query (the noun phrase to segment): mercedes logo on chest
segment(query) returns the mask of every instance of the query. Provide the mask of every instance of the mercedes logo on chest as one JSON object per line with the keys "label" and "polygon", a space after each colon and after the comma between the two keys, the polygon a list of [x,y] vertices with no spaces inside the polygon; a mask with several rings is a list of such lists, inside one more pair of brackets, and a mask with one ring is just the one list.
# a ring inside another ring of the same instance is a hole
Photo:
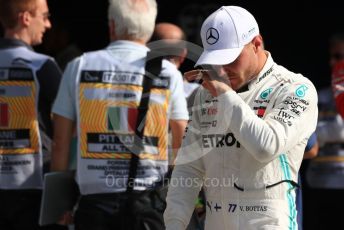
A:
{"label": "mercedes logo on chest", "polygon": [[206,42],[210,45],[212,45],[216,43],[219,39],[219,34],[217,30],[214,28],[212,27],[208,29],[206,33]]}

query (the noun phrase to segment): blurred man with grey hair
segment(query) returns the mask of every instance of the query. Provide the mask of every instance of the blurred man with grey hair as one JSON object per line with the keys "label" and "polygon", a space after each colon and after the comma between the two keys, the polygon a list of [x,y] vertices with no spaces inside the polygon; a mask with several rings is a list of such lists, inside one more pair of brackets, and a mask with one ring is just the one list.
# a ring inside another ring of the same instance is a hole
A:
{"label": "blurred man with grey hair", "polygon": [[54,137],[52,171],[65,171],[68,166],[69,152],[68,148],[74,126],[76,126],[78,135],[77,180],[81,193],[81,197],[75,215],[75,229],[164,229],[162,214],[165,206],[165,196],[160,192],[161,184],[168,169],[167,138],[168,125],[172,128],[173,144],[175,150],[179,148],[188,117],[185,99],[183,95],[182,79],[172,77],[178,72],[169,61],[156,61],[147,57],[151,53],[146,45],[154,30],[157,8],[155,0],[110,0],[108,14],[110,38],[111,42],[107,48],[98,51],[86,53],[68,64],[60,88],[53,110],[56,129]]}

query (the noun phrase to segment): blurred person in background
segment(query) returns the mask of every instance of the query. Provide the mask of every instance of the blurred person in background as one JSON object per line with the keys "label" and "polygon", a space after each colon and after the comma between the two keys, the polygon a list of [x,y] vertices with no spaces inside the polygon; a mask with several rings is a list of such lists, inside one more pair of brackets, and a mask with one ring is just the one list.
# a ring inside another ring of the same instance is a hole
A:
{"label": "blurred person in background", "polygon": [[[305,225],[306,229],[344,229],[344,224],[341,218],[344,214],[342,207],[342,202],[344,191],[344,121],[338,113],[336,109],[335,102],[333,95],[332,87],[330,86],[318,91],[319,103],[318,101],[319,114],[316,132],[319,145],[319,151],[318,156],[311,160],[306,170],[306,182],[311,188],[304,197],[307,204],[305,208]],[[329,65],[332,70],[339,61],[344,60],[344,34],[337,33],[331,36],[329,40]]]}
{"label": "blurred person in background", "polygon": [[[168,60],[175,65],[177,69],[179,69],[187,56],[187,44],[185,35],[183,30],[178,26],[174,24],[166,22],[162,22],[156,24],[154,32],[150,42],[160,41],[160,43],[153,43],[155,49],[165,54],[165,59]],[[193,92],[200,86],[197,82],[189,82],[187,79],[183,78],[184,93],[187,100]],[[188,106],[189,108],[189,101]]]}
{"label": "blurred person in background", "polygon": [[334,66],[332,70],[332,88],[334,95],[336,103],[336,107],[339,114],[344,118],[344,54],[341,55],[343,55],[342,60],[337,63]]}
{"label": "blurred person in background", "polygon": [[[155,58],[146,45],[153,32],[157,13],[157,5],[155,0],[110,0],[108,11],[109,30],[111,43],[104,49],[92,52],[85,53],[68,64],[64,73],[58,95],[53,108],[55,128],[52,161],[52,171],[67,171],[69,158],[69,147],[74,127],[77,127],[78,149],[76,176],[81,195],[75,214],[75,226],[76,230],[144,229],[159,230],[164,228],[162,215],[165,208],[165,195],[162,191],[164,177],[168,169],[167,138],[168,127],[171,126],[173,151],[177,151],[180,146],[188,118],[186,102],[183,92],[182,78],[174,77],[179,74],[174,65],[168,61]],[[68,218],[64,216],[62,221]]]}
{"label": "blurred person in background", "polygon": [[48,168],[52,136],[51,107],[56,96],[61,76],[61,72],[54,60],[48,56],[35,52],[32,47],[41,44],[44,33],[52,27],[49,18],[49,10],[46,0],[0,0],[0,20],[4,30],[4,37],[0,39],[0,124],[0,230],[25,230],[46,229],[65,229],[61,226],[48,226],[40,228],[38,223],[42,191],[43,175]]}

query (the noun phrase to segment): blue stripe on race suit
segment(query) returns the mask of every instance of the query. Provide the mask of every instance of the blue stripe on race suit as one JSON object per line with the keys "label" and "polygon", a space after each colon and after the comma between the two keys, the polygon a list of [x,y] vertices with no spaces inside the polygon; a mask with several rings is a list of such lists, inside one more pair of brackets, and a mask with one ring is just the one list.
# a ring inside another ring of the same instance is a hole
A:
{"label": "blue stripe on race suit", "polygon": [[[290,222],[289,229],[292,230],[296,229],[296,224],[295,219],[296,217],[295,200],[291,193],[290,192],[293,188],[293,186],[289,183],[288,182],[288,187],[287,196],[289,208],[290,216]],[[288,161],[285,154],[281,154],[279,157],[279,158],[285,179],[287,180],[291,180],[290,171]]]}

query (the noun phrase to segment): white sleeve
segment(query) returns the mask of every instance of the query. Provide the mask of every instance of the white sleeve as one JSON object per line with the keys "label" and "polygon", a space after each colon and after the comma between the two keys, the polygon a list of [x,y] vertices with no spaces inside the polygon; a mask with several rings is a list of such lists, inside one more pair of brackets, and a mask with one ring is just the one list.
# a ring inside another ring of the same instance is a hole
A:
{"label": "white sleeve", "polygon": [[171,81],[172,84],[171,89],[170,111],[170,119],[175,120],[188,120],[188,116],[187,105],[186,99],[184,95],[183,84],[183,80],[180,71],[176,70],[174,72],[173,70],[173,75]]}
{"label": "white sleeve", "polygon": [[173,171],[171,180],[169,186],[167,197],[167,206],[164,215],[164,219],[167,230],[185,230],[190,220],[193,211],[195,207],[195,202],[203,183],[204,171],[204,167],[202,159],[201,134],[199,127],[198,111],[194,111],[187,129],[187,132],[180,149],[176,161],[176,165]]}
{"label": "white sleeve", "polygon": [[80,63],[80,58],[78,58],[68,64],[63,74],[63,76],[59,87],[58,94],[55,100],[52,111],[54,113],[72,120],[76,120],[76,109],[75,105],[76,101],[75,95],[76,85],[76,81],[79,63]]}
{"label": "white sleeve", "polygon": [[344,142],[344,122],[340,115],[336,114],[335,118],[331,120],[320,120],[317,126],[316,132],[320,147],[327,143],[331,143],[340,142],[340,143]]}
{"label": "white sleeve", "polygon": [[[277,95],[272,96],[271,100],[265,114],[264,119],[260,119],[241,97],[233,91],[228,92],[219,96],[218,99],[221,106],[219,109],[219,116],[222,116],[226,127],[229,127],[239,141],[254,158],[261,162],[268,162],[276,158],[280,154],[285,153],[303,139],[308,138],[315,129],[316,125],[318,112],[317,105],[317,94],[314,85],[307,81],[300,84],[299,82],[286,85]],[[297,95],[297,91],[301,85],[306,89],[304,95]]]}

